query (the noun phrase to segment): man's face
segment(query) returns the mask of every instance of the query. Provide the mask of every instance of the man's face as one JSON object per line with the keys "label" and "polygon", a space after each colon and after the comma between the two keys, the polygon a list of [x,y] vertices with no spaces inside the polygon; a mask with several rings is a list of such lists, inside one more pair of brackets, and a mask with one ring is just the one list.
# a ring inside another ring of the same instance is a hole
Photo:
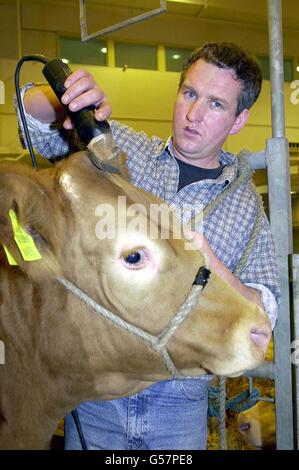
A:
{"label": "man's face", "polygon": [[229,70],[219,68],[199,58],[188,70],[184,81],[178,93],[174,108],[173,123],[173,139],[175,156],[179,159],[193,165],[205,168],[214,168],[219,166],[219,152],[228,135],[237,133],[245,124],[248,116],[248,110],[244,110],[236,117],[237,102],[241,89],[241,82],[235,79],[233,73]]}

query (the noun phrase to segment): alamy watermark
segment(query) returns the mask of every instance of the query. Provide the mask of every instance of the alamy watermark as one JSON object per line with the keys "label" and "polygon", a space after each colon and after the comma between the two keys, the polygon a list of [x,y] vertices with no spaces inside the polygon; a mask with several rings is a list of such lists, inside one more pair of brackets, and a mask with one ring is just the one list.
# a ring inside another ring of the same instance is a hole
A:
{"label": "alamy watermark", "polygon": [[290,99],[292,104],[299,104],[299,80],[294,80],[290,85],[293,90],[294,88],[294,90],[291,94]]}
{"label": "alamy watermark", "polygon": [[5,102],[5,86],[3,81],[1,79],[0,82],[0,104],[4,104]]}
{"label": "alamy watermark", "polygon": [[4,342],[0,340],[0,365],[6,364],[5,363],[5,349]]}
{"label": "alamy watermark", "polygon": [[[96,207],[95,214],[99,219],[96,223],[95,230],[96,237],[101,240],[106,239],[115,240],[126,234],[139,234],[147,237],[152,240],[165,239],[187,239],[185,231],[196,231],[202,234],[202,217],[203,209],[202,205],[184,204],[178,209],[172,209],[165,203],[156,204],[154,203],[147,204],[135,203],[128,205],[126,196],[119,196],[117,206],[107,203],[100,204]],[[197,249],[196,247],[187,242],[184,249]]]}

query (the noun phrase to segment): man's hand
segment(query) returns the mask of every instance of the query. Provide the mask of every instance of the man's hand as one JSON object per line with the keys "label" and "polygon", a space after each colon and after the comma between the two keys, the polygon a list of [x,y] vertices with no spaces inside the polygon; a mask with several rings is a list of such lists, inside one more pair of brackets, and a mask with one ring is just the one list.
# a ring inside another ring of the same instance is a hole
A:
{"label": "man's hand", "polygon": [[208,242],[206,238],[203,234],[184,229],[184,233],[189,240],[203,252],[206,256],[208,260],[208,267],[209,267],[222,277],[244,297],[250,301],[256,304],[264,310],[264,306],[261,300],[260,292],[254,289],[243,284],[218,258],[214,253]]}
{"label": "man's hand", "polygon": [[[91,74],[84,70],[81,69],[74,72],[69,76],[64,84],[67,90],[62,97],[63,104],[67,105],[71,111],[77,111],[83,108],[91,105],[95,105],[95,118],[100,121],[107,119],[111,114],[112,110],[107,98],[104,93],[97,84]],[[64,121],[63,126],[67,129],[73,129],[73,124],[68,116]]]}
{"label": "man's hand", "polygon": [[[108,118],[111,114],[111,107],[105,94],[97,84],[90,73],[82,69],[74,72],[69,76],[64,84],[67,90],[62,97],[63,103],[68,106],[71,111],[77,111],[85,107],[95,105],[95,118],[100,121]],[[64,109],[60,102],[49,85],[38,85],[28,89],[25,94],[24,101],[25,110],[36,119],[43,123],[63,122],[63,127],[67,129],[72,129],[73,125],[70,119],[66,114]]]}

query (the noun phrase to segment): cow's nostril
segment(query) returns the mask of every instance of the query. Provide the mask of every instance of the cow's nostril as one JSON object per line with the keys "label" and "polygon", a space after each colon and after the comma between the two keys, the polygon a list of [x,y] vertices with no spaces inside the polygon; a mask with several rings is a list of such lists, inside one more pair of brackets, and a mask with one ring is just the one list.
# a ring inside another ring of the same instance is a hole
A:
{"label": "cow's nostril", "polygon": [[250,423],[248,422],[243,422],[245,423],[241,423],[238,427],[239,431],[241,431],[245,432],[249,430],[250,428]]}
{"label": "cow's nostril", "polygon": [[266,352],[271,336],[270,332],[264,329],[258,328],[252,328],[250,334],[252,341],[258,346],[262,348],[264,352]]}

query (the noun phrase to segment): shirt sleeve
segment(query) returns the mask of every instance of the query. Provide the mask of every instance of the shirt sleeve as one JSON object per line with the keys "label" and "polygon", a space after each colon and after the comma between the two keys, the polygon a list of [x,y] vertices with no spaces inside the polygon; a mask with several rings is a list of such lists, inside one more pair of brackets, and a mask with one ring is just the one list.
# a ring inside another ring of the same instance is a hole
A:
{"label": "shirt sleeve", "polygon": [[114,141],[127,155],[130,161],[138,160],[142,156],[144,159],[151,158],[160,154],[163,150],[165,146],[165,142],[160,138],[156,136],[150,136],[142,131],[137,131],[130,127],[117,121],[111,120],[110,124]]}
{"label": "shirt sleeve", "polygon": [[[29,114],[24,111],[33,147],[35,147],[39,154],[43,157],[53,161],[65,157],[69,154],[86,148],[85,144],[81,141],[75,130],[67,130],[63,128],[62,123],[42,123]],[[128,167],[132,166],[142,158],[146,160],[154,155],[160,153],[165,143],[158,137],[149,137],[145,132],[138,132],[130,127],[116,121],[109,121],[113,137],[116,144],[127,154],[128,160]],[[15,108],[18,115],[19,127],[19,136],[24,149],[27,147],[23,126],[16,98],[15,96],[14,102]],[[28,83],[21,90],[21,98],[23,102],[25,92],[30,88],[39,84]]]}
{"label": "shirt sleeve", "polygon": [[252,283],[246,283],[245,285],[259,291],[261,295],[261,300],[263,304],[265,312],[266,312],[269,318],[271,325],[273,331],[274,328],[276,323],[278,311],[278,305],[274,296],[272,292],[266,287],[264,285]]}
{"label": "shirt sleeve", "polygon": [[[67,130],[63,128],[61,123],[43,123],[39,121],[26,112],[24,108],[25,117],[33,147],[37,150],[40,155],[45,158],[53,161],[65,157],[70,154],[79,150],[83,150],[85,146],[79,138],[75,130]],[[14,101],[15,108],[18,116],[19,128],[19,135],[23,148],[27,147],[26,139],[24,134],[24,130],[16,97],[15,96]],[[25,93],[27,90],[36,85],[30,83],[21,88],[21,98],[23,103]]]}
{"label": "shirt sleeve", "polygon": [[[279,304],[281,294],[280,289],[280,283],[274,242],[269,223],[265,214],[264,213],[262,220],[258,236],[252,249],[249,255],[245,265],[240,274],[240,280],[243,284],[252,283],[263,285],[269,289],[275,297],[277,304]],[[251,233],[252,228],[247,231]],[[252,215],[252,219],[257,215]],[[246,243],[248,243],[248,239],[246,239]]]}
{"label": "shirt sleeve", "polygon": [[277,264],[275,249],[273,238],[268,220],[264,214],[259,235],[249,256],[246,265],[240,275],[240,280],[243,284],[253,288],[259,291],[261,295],[261,300],[271,323],[272,329],[274,328],[276,322],[281,294],[280,287],[280,283]]}

